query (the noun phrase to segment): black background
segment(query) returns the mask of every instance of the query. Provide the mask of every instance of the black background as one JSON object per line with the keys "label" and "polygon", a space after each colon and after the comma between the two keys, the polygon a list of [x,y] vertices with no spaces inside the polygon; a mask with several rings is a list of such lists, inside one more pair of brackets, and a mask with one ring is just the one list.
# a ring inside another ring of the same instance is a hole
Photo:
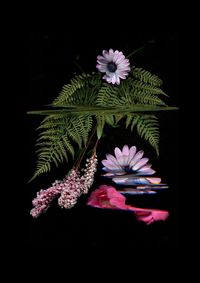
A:
{"label": "black background", "polygon": [[[106,128],[106,137],[100,141],[98,149],[99,169],[101,168],[100,160],[104,158],[106,153],[112,153],[115,146],[136,145],[139,150],[144,149],[145,156],[149,157],[154,168],[163,181],[169,183],[170,189],[157,195],[147,196],[140,196],[128,198],[127,202],[135,206],[168,209],[171,216],[164,222],[158,222],[148,226],[143,223],[137,222],[131,213],[120,211],[105,211],[92,208],[86,206],[87,196],[81,197],[77,205],[72,210],[61,210],[55,201],[45,214],[34,220],[28,213],[32,207],[31,201],[38,190],[48,188],[55,179],[62,179],[70,168],[68,164],[61,165],[59,169],[55,169],[49,174],[40,177],[27,185],[26,192],[26,205],[25,205],[27,224],[26,242],[31,246],[39,245],[57,247],[61,246],[72,249],[84,247],[88,249],[120,248],[125,250],[146,249],[150,247],[175,251],[179,246],[179,229],[180,219],[179,215],[180,189],[179,154],[180,142],[179,137],[180,111],[158,113],[160,124],[160,154],[157,158],[153,149],[145,142],[138,137],[137,133],[122,129],[114,129]],[[116,37],[104,38],[101,34],[94,36],[77,32],[31,32],[28,36],[28,94],[26,100],[26,110],[40,109],[46,104],[50,103],[58,94],[64,84],[68,83],[70,78],[76,73],[80,72],[74,61],[77,60],[81,67],[87,72],[96,71],[96,57],[105,49],[111,48],[120,50],[126,55],[145,44],[144,51],[135,55],[131,59],[131,64],[148,70],[158,75],[164,80],[163,89],[169,96],[165,102],[172,106],[180,106],[179,93],[179,38],[177,32],[134,32],[127,34],[120,34]],[[36,159],[34,146],[37,136],[36,129],[42,118],[35,116],[26,116],[27,144],[26,150],[27,162],[26,182],[33,174]],[[93,188],[104,182],[97,174],[96,180]]]}

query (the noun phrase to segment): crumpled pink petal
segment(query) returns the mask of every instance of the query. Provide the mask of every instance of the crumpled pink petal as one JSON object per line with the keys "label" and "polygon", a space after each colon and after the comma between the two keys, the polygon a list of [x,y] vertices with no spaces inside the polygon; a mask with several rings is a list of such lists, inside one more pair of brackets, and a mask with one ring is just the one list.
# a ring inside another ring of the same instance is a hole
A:
{"label": "crumpled pink petal", "polygon": [[105,185],[101,185],[99,188],[92,192],[87,203],[89,205],[94,206],[92,207],[107,208],[113,208],[126,209],[126,206],[125,201],[126,201],[125,197],[116,191],[114,187]]}
{"label": "crumpled pink petal", "polygon": [[138,208],[130,206],[129,205],[129,209],[132,211],[134,211],[136,218],[138,221],[142,221],[146,223],[148,225],[156,221],[164,221],[168,218],[169,214],[169,212],[164,210],[148,209]]}
{"label": "crumpled pink petal", "polygon": [[117,191],[114,187],[105,185],[101,185],[99,188],[92,192],[88,200],[87,205],[94,206],[92,207],[105,208],[116,209],[127,210],[132,211],[135,215],[137,220],[143,222],[148,225],[156,221],[165,221],[169,215],[169,212],[164,210],[150,209],[149,209],[134,207],[130,205],[126,205],[126,198]]}

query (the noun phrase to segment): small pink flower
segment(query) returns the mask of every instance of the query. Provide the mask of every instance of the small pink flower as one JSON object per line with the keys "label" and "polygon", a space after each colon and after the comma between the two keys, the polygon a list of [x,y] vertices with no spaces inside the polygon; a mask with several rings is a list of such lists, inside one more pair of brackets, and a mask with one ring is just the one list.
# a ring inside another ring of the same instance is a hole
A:
{"label": "small pink flower", "polygon": [[126,209],[125,199],[126,198],[116,191],[114,187],[105,185],[101,185],[99,188],[92,192],[88,201],[87,204],[95,207],[104,208],[111,208]]}

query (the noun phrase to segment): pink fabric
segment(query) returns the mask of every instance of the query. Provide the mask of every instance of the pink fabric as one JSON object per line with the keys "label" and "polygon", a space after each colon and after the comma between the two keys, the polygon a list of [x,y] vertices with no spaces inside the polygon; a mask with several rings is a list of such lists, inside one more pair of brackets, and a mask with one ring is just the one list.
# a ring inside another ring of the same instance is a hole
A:
{"label": "pink fabric", "polygon": [[164,210],[150,209],[149,209],[134,207],[130,205],[126,205],[126,198],[118,192],[117,191],[114,187],[105,185],[101,185],[99,188],[92,192],[87,203],[87,205],[94,206],[92,207],[105,208],[116,209],[127,210],[132,211],[135,215],[137,220],[145,223],[148,225],[154,222],[155,221],[162,221],[166,220],[169,215],[169,212]]}

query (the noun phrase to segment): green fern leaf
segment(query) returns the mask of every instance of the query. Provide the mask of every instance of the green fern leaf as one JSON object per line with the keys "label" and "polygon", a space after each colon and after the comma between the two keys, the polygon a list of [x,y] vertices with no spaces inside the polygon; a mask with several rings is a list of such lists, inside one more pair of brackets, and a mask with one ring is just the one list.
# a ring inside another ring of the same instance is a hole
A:
{"label": "green fern leaf", "polygon": [[76,91],[77,90],[84,87],[86,82],[86,79],[91,76],[87,74],[82,73],[84,74],[79,75],[72,79],[71,78],[71,82],[68,84],[63,86],[62,90],[59,95],[54,101],[52,104],[55,106],[58,105],[63,105],[69,102],[69,101],[72,96]]}
{"label": "green fern leaf", "polygon": [[111,126],[114,126],[115,122],[114,120],[114,116],[112,115],[107,115],[109,114],[105,115],[105,122]]}
{"label": "green fern leaf", "polygon": [[105,116],[101,115],[96,115],[97,127],[97,136],[99,140],[102,136],[105,123]]}
{"label": "green fern leaf", "polygon": [[142,91],[144,93],[148,93],[158,95],[162,94],[161,95],[169,96],[162,90],[162,89],[157,86],[149,84],[150,83],[145,83],[142,81],[136,79],[132,80],[128,79],[129,80],[129,84],[131,85],[133,89],[137,89],[138,91]]}
{"label": "green fern leaf", "polygon": [[42,131],[39,135],[36,145],[38,149],[36,151],[38,158],[36,169],[34,176],[38,176],[43,173],[51,169],[50,163],[54,163],[58,167],[59,163],[65,162],[64,160],[68,161],[68,152],[74,159],[75,152],[73,144],[71,143],[72,141],[78,144],[80,149],[84,145],[85,145],[88,139],[89,132],[91,131],[93,121],[91,115],[67,116],[64,114],[58,114],[55,120],[54,115],[50,115],[43,120],[40,127],[37,128]]}
{"label": "green fern leaf", "polygon": [[155,95],[150,93],[145,93],[141,91],[135,90],[131,93],[132,100],[133,98],[134,103],[144,104],[155,105],[161,105],[166,106],[165,102]]}
{"label": "green fern leaf", "polygon": [[139,136],[149,142],[149,143],[156,151],[157,155],[159,155],[159,124],[157,119],[158,118],[153,115],[143,115],[133,114],[132,117],[132,122],[131,120],[131,116],[130,114],[127,118],[128,120],[127,125],[130,125],[131,123],[131,132],[135,126],[136,126]]}
{"label": "green fern leaf", "polygon": [[55,106],[59,106],[71,104],[72,105],[91,105],[91,103],[95,101],[95,93],[97,93],[101,84],[100,74],[93,73],[92,75],[83,73],[83,74],[77,76],[71,80],[69,84],[65,85],[62,89],[62,90],[58,96],[51,105]]}
{"label": "green fern leaf", "polygon": [[132,71],[132,73],[133,77],[134,77],[145,83],[147,83],[154,86],[161,86],[162,84],[162,80],[157,76],[152,74],[148,71],[145,70],[141,68],[134,68]]}
{"label": "green fern leaf", "polygon": [[102,87],[101,87],[97,96],[97,100],[96,105],[101,106],[107,107],[112,106],[117,106],[121,105],[121,101],[120,101],[118,96],[117,95],[118,91],[119,93],[119,89],[115,86],[111,86],[107,84],[104,83]]}

